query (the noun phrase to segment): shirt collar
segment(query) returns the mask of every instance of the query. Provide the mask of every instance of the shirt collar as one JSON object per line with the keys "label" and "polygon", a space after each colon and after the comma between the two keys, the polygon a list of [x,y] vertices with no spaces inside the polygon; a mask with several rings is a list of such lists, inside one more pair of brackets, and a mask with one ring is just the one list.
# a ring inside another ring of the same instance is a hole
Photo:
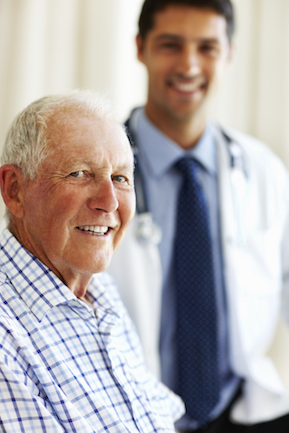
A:
{"label": "shirt collar", "polygon": [[62,303],[65,303],[72,299],[76,299],[75,295],[69,289],[55,274],[40,261],[24,248],[12,234],[8,229],[5,229],[1,237],[0,244],[0,269],[10,281],[16,291],[27,306],[40,322],[47,311],[51,308]]}
{"label": "shirt collar", "polygon": [[137,137],[140,156],[145,159],[148,168],[155,177],[160,177],[174,165],[177,160],[188,154],[198,161],[204,169],[214,176],[217,172],[217,160],[215,140],[211,123],[209,122],[204,133],[194,148],[187,151],[181,148],[172,140],[155,127],[145,115],[144,109],[141,109],[137,121]]}

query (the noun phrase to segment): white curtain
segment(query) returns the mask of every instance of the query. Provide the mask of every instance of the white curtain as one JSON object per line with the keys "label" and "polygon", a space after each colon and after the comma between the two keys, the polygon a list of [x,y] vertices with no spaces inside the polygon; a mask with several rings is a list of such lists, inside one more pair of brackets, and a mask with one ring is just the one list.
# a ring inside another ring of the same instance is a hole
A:
{"label": "white curtain", "polygon": [[289,28],[288,24],[289,18],[289,0],[235,0],[237,15],[237,28],[235,44],[235,60],[227,77],[223,91],[216,110],[216,116],[226,123],[252,135],[266,142],[283,160],[289,168]]}
{"label": "white curtain", "polygon": [[[75,88],[89,88],[110,93],[118,120],[124,120],[133,106],[142,104],[145,100],[146,88],[146,75],[142,66],[137,62],[134,40],[137,27],[137,20],[142,0],[0,0],[0,151],[8,127],[15,115],[29,103],[45,94],[62,92]],[[235,41],[235,59],[226,79],[219,99],[215,108],[215,116],[224,123],[262,139],[278,154],[289,168],[289,0],[234,0],[237,12],[237,29]],[[289,337],[284,325],[280,324],[271,351],[289,388]],[[0,202],[0,217],[5,208]]]}

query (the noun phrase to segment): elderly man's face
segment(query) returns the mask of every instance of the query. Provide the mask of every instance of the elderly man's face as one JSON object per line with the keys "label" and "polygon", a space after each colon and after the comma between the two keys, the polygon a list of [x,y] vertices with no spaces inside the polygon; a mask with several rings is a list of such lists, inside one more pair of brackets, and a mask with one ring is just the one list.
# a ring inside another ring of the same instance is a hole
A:
{"label": "elderly man's face", "polygon": [[83,276],[89,276],[106,268],[122,239],[127,227],[133,216],[135,207],[135,199],[133,185],[133,158],[128,140],[120,125],[111,120],[102,120],[76,117],[69,120],[63,120],[63,123],[54,130],[52,121],[48,126],[49,154],[41,165],[36,179],[27,182],[24,191],[24,230],[20,239],[26,248],[42,261],[57,275],[67,283]]}

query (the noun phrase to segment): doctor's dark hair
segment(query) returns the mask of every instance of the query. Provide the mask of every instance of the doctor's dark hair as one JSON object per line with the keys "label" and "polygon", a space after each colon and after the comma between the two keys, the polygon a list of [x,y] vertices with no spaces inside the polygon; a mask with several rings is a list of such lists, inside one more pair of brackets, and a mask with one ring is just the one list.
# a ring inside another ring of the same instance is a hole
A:
{"label": "doctor's dark hair", "polygon": [[235,25],[234,9],[231,0],[145,0],[143,4],[138,23],[139,29],[139,35],[143,41],[144,41],[149,31],[153,29],[154,25],[154,18],[156,13],[165,10],[169,5],[180,6],[187,6],[202,9],[208,9],[213,11],[222,16],[226,19],[227,27],[227,36],[230,43],[231,43]]}

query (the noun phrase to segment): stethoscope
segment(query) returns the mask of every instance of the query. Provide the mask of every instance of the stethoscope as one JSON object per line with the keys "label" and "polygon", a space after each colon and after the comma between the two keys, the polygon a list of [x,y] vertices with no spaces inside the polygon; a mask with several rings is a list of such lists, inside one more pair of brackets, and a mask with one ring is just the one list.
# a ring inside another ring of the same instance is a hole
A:
{"label": "stethoscope", "polygon": [[[147,203],[143,179],[138,162],[138,147],[136,135],[136,127],[140,111],[139,107],[133,110],[133,111],[129,120],[125,124],[127,134],[132,147],[135,160],[135,178],[136,204],[136,222],[134,234],[136,238],[140,243],[145,244],[157,245],[161,242],[162,236],[162,230],[158,223],[154,221],[152,213],[149,211]],[[225,131],[219,127],[219,131],[223,136],[227,145],[230,159],[230,167],[232,171],[232,177],[237,177],[241,175],[243,178],[247,177],[247,170],[243,150],[241,146],[237,142],[227,135]]]}

